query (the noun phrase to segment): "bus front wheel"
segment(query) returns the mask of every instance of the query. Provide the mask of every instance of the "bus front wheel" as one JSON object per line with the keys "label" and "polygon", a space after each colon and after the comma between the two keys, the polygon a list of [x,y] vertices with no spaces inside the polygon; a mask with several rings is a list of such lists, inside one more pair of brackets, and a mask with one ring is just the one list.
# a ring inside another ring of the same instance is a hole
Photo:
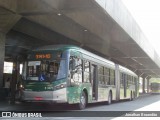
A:
{"label": "bus front wheel", "polygon": [[80,98],[79,109],[81,110],[85,108],[87,103],[87,98],[85,93],[84,90],[81,94]]}

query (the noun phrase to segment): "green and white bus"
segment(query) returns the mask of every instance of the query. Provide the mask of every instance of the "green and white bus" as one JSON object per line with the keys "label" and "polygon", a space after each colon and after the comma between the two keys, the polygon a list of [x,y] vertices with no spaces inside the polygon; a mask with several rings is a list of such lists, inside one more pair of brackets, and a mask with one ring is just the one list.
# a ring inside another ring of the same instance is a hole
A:
{"label": "green and white bus", "polygon": [[84,109],[88,103],[92,103],[105,101],[109,104],[111,104],[113,100],[118,101],[122,99],[128,99],[132,100],[138,96],[138,79],[137,75],[128,69],[101,57],[83,49],[75,46],[69,45],[53,45],[49,46],[45,46],[40,48],[35,49],[29,53],[27,61],[24,66],[23,74],[24,82],[23,80],[24,89],[22,93],[21,99],[24,101],[33,102],[37,101],[40,102],[47,102],[51,101],[56,103],[60,103],[77,104],[79,107],[79,109]]}

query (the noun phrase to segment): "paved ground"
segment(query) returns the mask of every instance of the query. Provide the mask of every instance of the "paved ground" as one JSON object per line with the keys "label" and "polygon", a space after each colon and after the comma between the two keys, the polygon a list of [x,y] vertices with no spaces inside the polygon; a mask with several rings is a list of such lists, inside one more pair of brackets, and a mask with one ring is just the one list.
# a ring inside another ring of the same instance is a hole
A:
{"label": "paved ground", "polygon": [[[143,94],[137,99],[133,101],[125,101],[114,103],[110,105],[106,105],[105,103],[91,104],[90,103],[86,109],[82,111],[78,111],[76,110],[76,106],[72,105],[73,106],[69,106],[65,104],[61,105],[57,105],[42,103],[31,103],[33,104],[27,103],[24,104],[16,102],[16,104],[14,105],[12,105],[5,101],[1,102],[0,103],[0,111],[16,111],[21,112],[28,111],[32,113],[33,112],[42,112],[43,119],[47,120],[51,119],[58,120],[67,120],[71,119],[84,120],[95,120],[104,119],[104,120],[108,119],[112,119],[116,120],[118,119],[122,119],[122,117],[118,118],[116,116],[120,114],[120,115],[124,115],[131,112],[131,110],[133,114],[133,110],[135,113],[132,115],[139,115],[139,113],[144,113],[148,114],[152,113],[152,115],[159,114],[160,114],[160,106],[159,108],[160,102],[160,94]],[[123,119],[133,119],[133,117],[123,117]],[[12,119],[12,120],[16,118],[0,118],[1,119]],[[145,119],[142,117],[136,117],[136,119]],[[152,119],[158,119],[157,117],[153,117]],[[92,116],[103,116],[101,117],[94,117]],[[79,117],[72,117],[74,116],[78,115],[77,116]],[[90,116],[88,117],[82,117],[84,116]],[[110,116],[106,118],[105,116]],[[37,118],[33,118],[31,119],[35,119]]]}

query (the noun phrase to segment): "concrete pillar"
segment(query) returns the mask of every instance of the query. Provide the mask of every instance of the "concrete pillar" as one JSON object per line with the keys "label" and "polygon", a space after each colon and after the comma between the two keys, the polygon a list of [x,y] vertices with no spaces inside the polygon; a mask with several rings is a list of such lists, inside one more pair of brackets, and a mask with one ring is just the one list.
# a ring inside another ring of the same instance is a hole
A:
{"label": "concrete pillar", "polygon": [[115,83],[116,87],[116,100],[118,101],[120,98],[120,80],[117,78],[120,78],[119,65],[117,64],[115,64],[116,69],[115,73],[116,79],[116,85]]}
{"label": "concrete pillar", "polygon": [[18,66],[17,59],[15,59],[13,63],[13,68],[12,75],[11,88],[11,104],[14,104],[15,102],[16,86],[17,80],[18,68],[17,70]]}
{"label": "concrete pillar", "polygon": [[150,89],[149,86],[149,78],[147,78],[147,92],[148,94]]}
{"label": "concrete pillar", "polygon": [[145,93],[145,77],[143,77],[142,88],[142,93]]}
{"label": "concrete pillar", "polygon": [[134,89],[136,89],[136,93],[137,93],[135,97],[138,97],[139,96],[139,92],[140,84],[139,86],[140,81],[140,77],[138,75],[138,79],[136,84],[136,88]]}
{"label": "concrete pillar", "polygon": [[5,51],[5,34],[0,32],[0,88],[4,87],[3,86],[3,71],[4,65]]}

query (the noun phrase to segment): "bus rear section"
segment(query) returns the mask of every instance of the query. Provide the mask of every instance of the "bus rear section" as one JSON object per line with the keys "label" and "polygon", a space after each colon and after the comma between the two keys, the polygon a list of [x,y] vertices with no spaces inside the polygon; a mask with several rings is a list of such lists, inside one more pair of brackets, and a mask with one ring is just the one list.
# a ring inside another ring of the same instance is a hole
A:
{"label": "bus rear section", "polygon": [[138,76],[133,72],[126,68],[122,66],[119,67],[120,73],[120,78],[119,82],[120,80],[119,86],[120,84],[119,94],[120,92],[120,99],[128,99],[132,100],[137,97],[138,97]]}

